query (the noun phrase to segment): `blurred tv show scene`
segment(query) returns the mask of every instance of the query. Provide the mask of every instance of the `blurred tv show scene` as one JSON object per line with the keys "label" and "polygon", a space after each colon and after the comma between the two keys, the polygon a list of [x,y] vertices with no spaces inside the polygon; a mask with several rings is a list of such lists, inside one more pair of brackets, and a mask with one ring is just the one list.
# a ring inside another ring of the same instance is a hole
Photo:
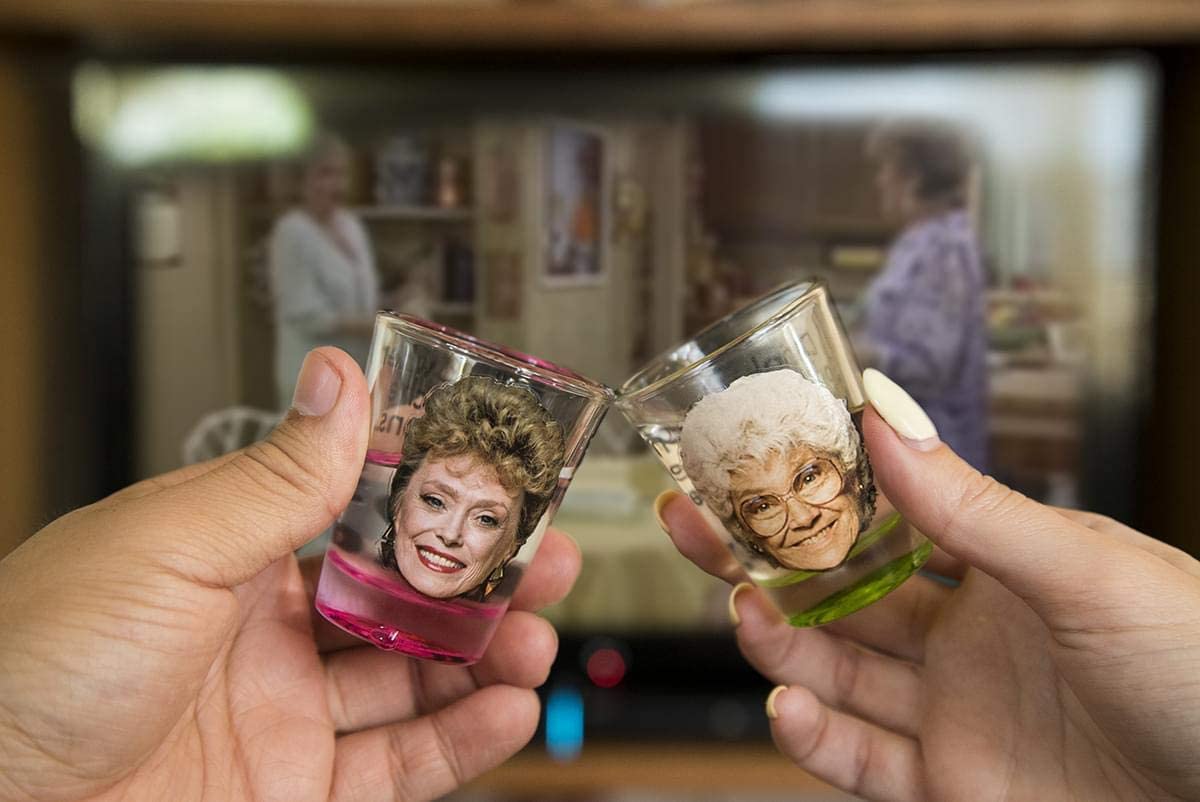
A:
{"label": "blurred tv show scene", "polygon": [[[6,318],[26,331],[16,355],[26,391],[5,396],[18,426],[10,440],[19,505],[2,555],[48,518],[133,481],[228,452],[265,435],[285,411],[305,352],[333,343],[363,362],[377,308],[409,313],[553,361],[616,388],[650,358],[782,283],[816,276],[827,283],[859,360],[894,377],[929,411],[945,440],[977,467],[1039,501],[1105,512],[1196,552],[1183,529],[1182,465],[1195,440],[1175,430],[1192,377],[1185,363],[1192,244],[1183,224],[1200,192],[1191,162],[1200,143],[1200,84],[1185,26],[1172,38],[1080,38],[1067,26],[995,47],[954,34],[940,47],[895,21],[896,47],[880,47],[851,23],[823,49],[797,28],[756,48],[759,24],[732,22],[728,46],[677,21],[657,39],[621,49],[637,17],[611,4],[584,4],[609,25],[589,34],[563,4],[546,4],[544,20],[522,3],[507,46],[466,16],[461,40],[432,7],[415,12],[434,38],[399,55],[388,47],[416,35],[384,22],[358,50],[334,30],[323,46],[273,23],[226,46],[192,17],[168,39],[134,21],[107,38],[82,21],[64,33],[37,15],[14,19],[12,52],[0,73],[0,108],[15,109],[8,221],[16,259],[8,281]],[[738,800],[846,798],[791,766],[773,751],[761,705],[770,686],[742,661],[728,629],[726,586],[679,556],[656,522],[651,502],[673,482],[615,411],[598,433],[554,523],[580,543],[585,566],[574,592],[548,612],[563,637],[537,738],[517,760],[456,795],[458,799]],[[573,30],[589,48],[569,56],[536,40]],[[476,4],[484,19],[503,20],[498,4]],[[349,11],[348,31],[380,18]],[[492,48],[456,50],[473,35]]]}

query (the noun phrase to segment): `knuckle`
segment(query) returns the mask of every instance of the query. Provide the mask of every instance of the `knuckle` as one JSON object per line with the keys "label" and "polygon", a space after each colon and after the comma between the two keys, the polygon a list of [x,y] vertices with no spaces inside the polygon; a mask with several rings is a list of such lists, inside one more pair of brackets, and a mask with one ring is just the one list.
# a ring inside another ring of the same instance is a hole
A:
{"label": "knuckle", "polygon": [[455,749],[454,742],[445,729],[439,716],[435,713],[430,718],[430,728],[433,732],[428,759],[433,766],[434,776],[444,778],[444,785],[446,789],[454,789],[466,782],[469,778],[458,760],[458,754]]}
{"label": "knuckle", "polygon": [[441,729],[434,714],[428,720],[429,733],[423,732],[417,738],[409,728],[398,726],[389,727],[387,732],[386,757],[392,788],[392,797],[395,802],[423,802],[437,797],[462,785],[467,779],[461,771],[450,743]]}
{"label": "knuckle", "polygon": [[834,705],[841,707],[854,698],[861,674],[863,654],[859,650],[853,647],[848,646],[841,650],[834,666],[833,677],[833,686],[835,698]]}
{"label": "knuckle", "polygon": [[1001,514],[1020,497],[1016,492],[991,477],[974,470],[960,487],[957,497],[952,503],[944,523],[943,531],[953,537],[970,527],[973,521],[995,517]]}
{"label": "knuckle", "polygon": [[1110,516],[1099,513],[1084,511],[1076,521],[1086,528],[1102,535],[1118,535],[1127,530],[1126,526]]}
{"label": "knuckle", "polygon": [[349,729],[350,725],[345,692],[342,685],[341,671],[332,664],[326,672],[326,700],[328,709],[336,731],[341,732]]}
{"label": "knuckle", "polygon": [[[816,720],[810,734],[805,743],[796,750],[793,758],[800,766],[805,766],[818,757],[821,752],[830,747],[830,734],[832,716],[830,710],[824,705],[819,705]],[[781,744],[785,752],[790,751],[785,744]]]}
{"label": "knuckle", "polygon": [[1100,513],[1084,510],[1062,509],[1057,511],[1065,518],[1086,528],[1100,532],[1116,523],[1113,519]]}
{"label": "knuckle", "polygon": [[431,717],[432,728],[435,735],[437,751],[441,762],[446,771],[453,781],[453,787],[458,787],[464,784],[469,778],[464,771],[458,759],[458,754],[455,748],[453,740],[444,729],[438,716]]}
{"label": "knuckle", "polygon": [[409,754],[409,742],[395,726],[387,730],[386,757],[390,778],[392,782],[392,799],[396,802],[412,802],[423,798],[415,778],[423,766],[413,765],[416,761],[412,760]]}
{"label": "knuckle", "polygon": [[325,513],[334,518],[338,512],[330,497],[327,486],[313,460],[305,459],[302,449],[290,444],[281,444],[273,438],[252,444],[231,461],[231,465],[247,478],[282,503],[293,505],[298,503],[311,504],[314,499],[319,501]]}
{"label": "knuckle", "polygon": [[872,771],[871,767],[873,760],[874,745],[872,738],[864,736],[859,738],[853,749],[850,763],[848,792],[856,796],[862,796]]}
{"label": "knuckle", "polygon": [[790,631],[781,638],[779,632],[771,628],[748,627],[744,621],[734,632],[740,651],[745,659],[758,670],[768,676],[781,676],[793,661],[799,662],[805,659],[804,653],[797,649],[797,638]]}

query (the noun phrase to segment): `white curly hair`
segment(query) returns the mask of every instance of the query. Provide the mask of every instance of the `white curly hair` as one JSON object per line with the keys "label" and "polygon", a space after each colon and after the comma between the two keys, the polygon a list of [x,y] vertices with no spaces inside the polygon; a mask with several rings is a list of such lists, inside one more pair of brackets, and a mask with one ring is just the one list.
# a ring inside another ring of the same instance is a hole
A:
{"label": "white curly hair", "polygon": [[765,460],[771,453],[783,453],[801,443],[822,451],[836,459],[844,476],[848,476],[858,469],[860,446],[858,434],[845,403],[824,387],[808,380],[794,370],[781,369],[739,378],[723,391],[706,396],[694,405],[685,417],[680,438],[681,459],[687,475],[715,513],[724,520],[732,517],[730,474],[747,460]]}

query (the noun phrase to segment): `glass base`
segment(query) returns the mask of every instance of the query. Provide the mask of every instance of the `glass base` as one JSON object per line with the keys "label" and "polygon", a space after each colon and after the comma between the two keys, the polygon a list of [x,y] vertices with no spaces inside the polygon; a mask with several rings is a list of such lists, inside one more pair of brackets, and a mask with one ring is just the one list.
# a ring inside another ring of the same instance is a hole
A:
{"label": "glass base", "polygon": [[358,637],[369,641],[379,648],[388,651],[395,651],[411,656],[434,661],[462,665],[472,664],[478,660],[478,656],[455,652],[398,628],[317,603],[316,608],[321,615],[336,626]]}
{"label": "glass base", "polygon": [[808,627],[820,625],[838,619],[863,608],[882,598],[900,585],[924,565],[932,552],[932,543],[926,541],[916,549],[889,562],[865,576],[854,584],[831,595],[813,607],[790,616],[788,620],[791,625],[797,627]]}
{"label": "glass base", "polygon": [[435,599],[425,596],[409,586],[398,573],[381,570],[369,561],[347,554],[336,544],[327,552],[315,603],[316,609],[331,623],[381,649],[428,660],[465,665],[478,662],[507,607],[507,600],[492,602],[476,602],[459,599]]}

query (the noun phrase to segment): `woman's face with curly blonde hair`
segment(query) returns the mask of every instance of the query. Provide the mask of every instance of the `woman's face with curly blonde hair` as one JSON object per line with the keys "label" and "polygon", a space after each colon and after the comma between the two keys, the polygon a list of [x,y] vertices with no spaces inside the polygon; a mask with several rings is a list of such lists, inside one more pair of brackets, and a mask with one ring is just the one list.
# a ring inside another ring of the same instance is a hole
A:
{"label": "woman's face with curly blonde hair", "polygon": [[472,455],[465,454],[441,459],[427,458],[413,474],[397,507],[393,522],[395,534],[395,556],[398,569],[413,588],[430,597],[447,598],[466,593],[483,584],[494,571],[510,559],[517,549],[517,529],[525,493],[521,488],[511,492],[502,484],[496,469]]}
{"label": "woman's face with curly blonde hair", "polygon": [[485,595],[495,588],[504,567],[534,531],[552,499],[565,457],[562,428],[529,391],[500,384],[488,378],[472,376],[437,388],[426,397],[422,416],[412,419],[405,429],[402,460],[394,477],[388,507],[392,525],[381,543],[381,563],[395,568],[418,591],[433,598],[448,598],[481,590]]}

